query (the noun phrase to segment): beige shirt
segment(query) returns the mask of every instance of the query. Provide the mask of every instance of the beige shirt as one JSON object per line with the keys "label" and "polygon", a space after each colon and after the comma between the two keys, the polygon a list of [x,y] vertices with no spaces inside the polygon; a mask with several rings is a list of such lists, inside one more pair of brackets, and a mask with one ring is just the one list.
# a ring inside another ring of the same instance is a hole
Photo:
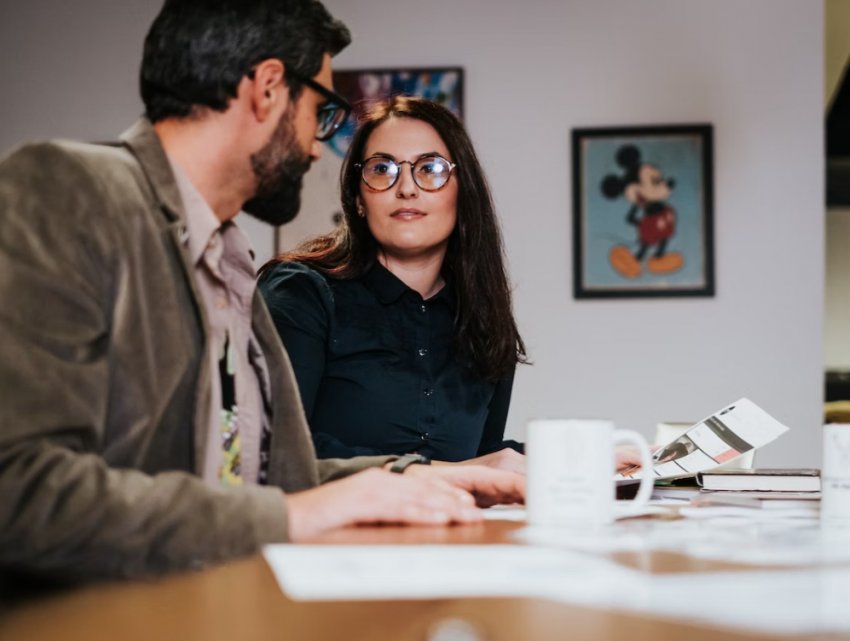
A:
{"label": "beige shirt", "polygon": [[222,407],[222,392],[218,365],[229,336],[235,361],[235,390],[241,446],[241,474],[243,483],[258,483],[260,470],[261,438],[271,419],[267,365],[252,329],[252,304],[256,283],[252,249],[246,235],[232,222],[222,223],[176,162],[169,158],[184,207],[188,237],[187,243],[205,306],[210,334],[211,409],[206,458],[203,468],[203,479],[212,484],[219,484],[219,469],[222,463],[221,413]]}

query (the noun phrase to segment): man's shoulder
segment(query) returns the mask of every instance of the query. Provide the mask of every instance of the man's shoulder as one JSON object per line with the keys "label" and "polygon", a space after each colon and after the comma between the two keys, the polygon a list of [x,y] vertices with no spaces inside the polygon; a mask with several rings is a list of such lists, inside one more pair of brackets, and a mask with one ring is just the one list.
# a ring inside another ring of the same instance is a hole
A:
{"label": "man's shoulder", "polygon": [[138,181],[144,178],[141,166],[131,152],[120,143],[108,144],[97,144],[58,139],[23,145],[9,155],[3,164],[22,165],[26,168],[31,168],[54,182],[62,183],[65,178],[71,179],[79,187],[78,179],[86,174],[96,183],[100,179],[113,180],[117,178]]}
{"label": "man's shoulder", "polygon": [[[140,164],[127,148],[119,144],[94,144],[63,140],[52,140],[22,145],[0,163],[0,188],[26,193],[28,198],[36,198],[45,205],[62,204],[66,214],[76,211],[76,217],[102,216],[113,210],[124,210],[136,205],[148,210],[154,203],[154,197]],[[85,206],[73,207],[74,202]]]}
{"label": "man's shoulder", "polygon": [[24,144],[11,152],[1,163],[5,166],[33,165],[45,172],[57,169],[97,172],[122,171],[128,172],[141,171],[139,164],[129,151],[119,143],[111,144],[96,144],[60,139],[55,139]]}

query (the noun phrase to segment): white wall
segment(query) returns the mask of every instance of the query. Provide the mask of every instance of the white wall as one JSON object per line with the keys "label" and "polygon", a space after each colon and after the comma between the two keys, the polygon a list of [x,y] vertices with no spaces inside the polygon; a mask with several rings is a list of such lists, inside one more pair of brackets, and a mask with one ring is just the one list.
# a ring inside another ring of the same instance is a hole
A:
{"label": "white wall", "polygon": [[[745,394],[793,428],[760,456],[759,465],[819,464],[822,386],[823,285],[823,5],[811,0],[571,0],[387,2],[383,0],[328,0],[327,7],[351,26],[356,43],[338,58],[338,68],[457,65],[466,68],[466,120],[492,183],[503,220],[520,324],[536,365],[519,370],[509,421],[509,433],[521,437],[526,419],[538,416],[604,416],[649,435],[657,421],[695,421]],[[577,302],[571,296],[570,131],[572,127],[709,121],[715,125],[716,244],[717,296],[713,300]]]}
{"label": "white wall", "polygon": [[[327,6],[352,27],[356,41],[336,62],[341,67],[460,65],[467,69],[465,115],[492,184],[504,224],[519,321],[536,365],[519,370],[508,433],[521,437],[525,420],[535,416],[607,416],[649,434],[655,422],[696,420],[745,394],[793,428],[764,454],[759,464],[818,465],[823,333],[823,7],[817,0],[431,0],[427,2],[372,0],[328,0]],[[578,303],[571,298],[569,132],[572,127],[705,121],[715,124],[717,298],[710,300]],[[58,135],[93,140],[112,139],[141,113],[136,80],[143,36],[159,5],[159,0],[31,0],[0,5],[1,154],[25,139]],[[250,230],[262,258],[271,244],[267,231],[258,226]]]}

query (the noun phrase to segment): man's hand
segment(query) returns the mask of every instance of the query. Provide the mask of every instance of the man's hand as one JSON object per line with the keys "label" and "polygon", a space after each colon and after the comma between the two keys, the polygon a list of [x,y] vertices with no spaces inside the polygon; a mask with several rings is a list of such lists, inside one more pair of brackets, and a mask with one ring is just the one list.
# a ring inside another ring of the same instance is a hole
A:
{"label": "man's hand", "polygon": [[414,464],[406,468],[404,475],[441,483],[467,492],[474,496],[478,507],[487,507],[499,504],[525,503],[526,477],[518,473],[493,469],[488,467],[468,465],[432,466]]}
{"label": "man's hand", "polygon": [[289,537],[292,542],[302,541],[334,528],[348,525],[361,524],[395,523],[417,525],[445,525],[453,522],[460,523],[479,522],[483,517],[475,505],[475,498],[463,485],[475,488],[475,484],[448,482],[437,477],[429,478],[407,473],[412,468],[428,467],[414,464],[402,475],[374,468],[303,492],[287,495]]}
{"label": "man's hand", "polygon": [[458,466],[467,466],[471,465],[488,467],[493,469],[514,472],[525,475],[527,470],[526,456],[510,448],[506,448],[496,452],[472,459],[455,463],[449,463],[434,461],[431,465],[441,466],[445,465]]}
{"label": "man's hand", "polygon": [[[631,470],[642,466],[642,462],[639,449],[635,446],[618,446],[615,450],[615,461],[616,473],[621,473],[627,470]],[[660,448],[657,446],[649,446],[652,453],[656,452]]]}

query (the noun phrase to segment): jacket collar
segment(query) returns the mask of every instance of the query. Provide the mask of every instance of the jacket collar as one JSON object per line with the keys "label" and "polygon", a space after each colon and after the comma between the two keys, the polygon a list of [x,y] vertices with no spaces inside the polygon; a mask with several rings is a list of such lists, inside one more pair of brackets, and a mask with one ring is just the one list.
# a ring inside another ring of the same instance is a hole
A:
{"label": "jacket collar", "polygon": [[178,187],[167,156],[160,140],[150,121],[146,118],[141,118],[120,137],[121,142],[129,148],[140,164],[156,196],[166,211],[166,215],[173,221],[185,221],[183,206]]}

